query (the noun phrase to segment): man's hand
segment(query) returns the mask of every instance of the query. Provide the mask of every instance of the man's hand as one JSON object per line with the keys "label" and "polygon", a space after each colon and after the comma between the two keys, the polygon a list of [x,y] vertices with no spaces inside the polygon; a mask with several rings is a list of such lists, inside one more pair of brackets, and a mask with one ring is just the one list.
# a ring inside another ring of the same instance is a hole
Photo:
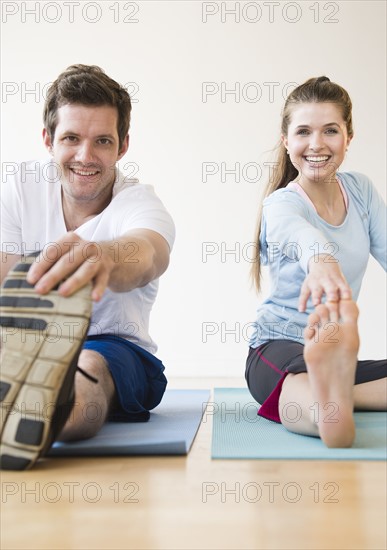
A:
{"label": "man's hand", "polygon": [[[35,291],[43,295],[59,284],[59,293],[64,296],[71,295],[89,282],[93,281],[92,299],[96,301],[100,300],[108,284],[110,274],[115,264],[109,254],[103,253],[102,248],[95,243],[83,239],[73,232],[69,232],[55,243],[50,243],[45,247],[32,265],[27,276],[27,281],[31,284],[35,284]],[[69,278],[62,282],[67,277]]]}
{"label": "man's hand", "polygon": [[129,232],[115,241],[94,242],[84,240],[73,232],[69,232],[55,243],[50,243],[45,247],[32,265],[27,276],[28,282],[35,285],[35,290],[41,294],[45,294],[59,284],[59,293],[64,296],[69,296],[88,283],[93,282],[92,300],[99,301],[107,287],[116,292],[126,292],[145,285],[163,273],[167,268],[169,261],[169,246],[163,237],[154,231],[143,229],[137,229]]}

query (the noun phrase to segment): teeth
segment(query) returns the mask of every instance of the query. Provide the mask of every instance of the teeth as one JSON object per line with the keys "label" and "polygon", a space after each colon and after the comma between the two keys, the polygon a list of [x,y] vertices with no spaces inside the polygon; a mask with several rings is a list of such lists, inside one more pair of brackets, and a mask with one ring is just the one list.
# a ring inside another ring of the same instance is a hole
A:
{"label": "teeth", "polygon": [[93,172],[89,172],[83,171],[72,169],[73,172],[78,175],[87,176],[95,175],[99,172],[97,171]]}
{"label": "teeth", "polygon": [[306,160],[310,162],[323,162],[327,160],[328,160],[329,156],[318,156],[312,157],[310,156],[306,156]]}

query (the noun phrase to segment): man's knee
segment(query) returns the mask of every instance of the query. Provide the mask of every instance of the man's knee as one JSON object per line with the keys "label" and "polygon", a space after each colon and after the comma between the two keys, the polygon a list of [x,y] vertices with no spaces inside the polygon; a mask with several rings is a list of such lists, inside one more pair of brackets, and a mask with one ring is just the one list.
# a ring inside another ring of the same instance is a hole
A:
{"label": "man's knee", "polygon": [[115,404],[117,399],[116,394],[115,385],[106,360],[101,354],[93,350],[83,350],[80,355],[78,364],[81,370],[76,377],[76,391],[83,395],[98,396],[97,402],[102,400],[106,405],[106,409],[110,409]]}
{"label": "man's knee", "polygon": [[85,349],[81,351],[78,362],[78,366],[84,371],[88,374],[98,379],[98,375],[103,376],[110,375],[107,362],[105,358],[99,353],[93,350]]}

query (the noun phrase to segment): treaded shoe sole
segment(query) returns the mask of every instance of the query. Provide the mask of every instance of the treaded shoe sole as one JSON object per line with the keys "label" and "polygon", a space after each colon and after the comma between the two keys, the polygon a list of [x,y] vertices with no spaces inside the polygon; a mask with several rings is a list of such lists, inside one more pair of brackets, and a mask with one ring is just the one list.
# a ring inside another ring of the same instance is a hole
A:
{"label": "treaded shoe sole", "polygon": [[79,355],[88,330],[92,308],[91,285],[87,285],[69,297],[61,297],[55,289],[45,295],[38,295],[26,280],[27,273],[37,254],[26,257],[10,271],[1,288],[0,307],[1,342],[0,387],[0,468],[8,470],[23,470],[31,467],[40,456],[44,456],[59,433],[68,417],[74,401],[74,379]]}

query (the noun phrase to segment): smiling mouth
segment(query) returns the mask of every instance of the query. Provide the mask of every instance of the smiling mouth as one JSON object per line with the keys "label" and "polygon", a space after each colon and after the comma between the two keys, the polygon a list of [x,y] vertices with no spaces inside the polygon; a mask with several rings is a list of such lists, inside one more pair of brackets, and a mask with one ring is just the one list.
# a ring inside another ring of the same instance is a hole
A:
{"label": "smiling mouth", "polygon": [[323,164],[327,162],[331,157],[327,155],[321,155],[317,156],[306,156],[304,157],[308,163],[314,165],[318,166]]}
{"label": "smiling mouth", "polygon": [[69,167],[69,170],[74,174],[79,177],[93,177],[97,175],[101,172],[99,169],[95,169],[87,168],[89,169],[83,168],[83,169],[75,167]]}

